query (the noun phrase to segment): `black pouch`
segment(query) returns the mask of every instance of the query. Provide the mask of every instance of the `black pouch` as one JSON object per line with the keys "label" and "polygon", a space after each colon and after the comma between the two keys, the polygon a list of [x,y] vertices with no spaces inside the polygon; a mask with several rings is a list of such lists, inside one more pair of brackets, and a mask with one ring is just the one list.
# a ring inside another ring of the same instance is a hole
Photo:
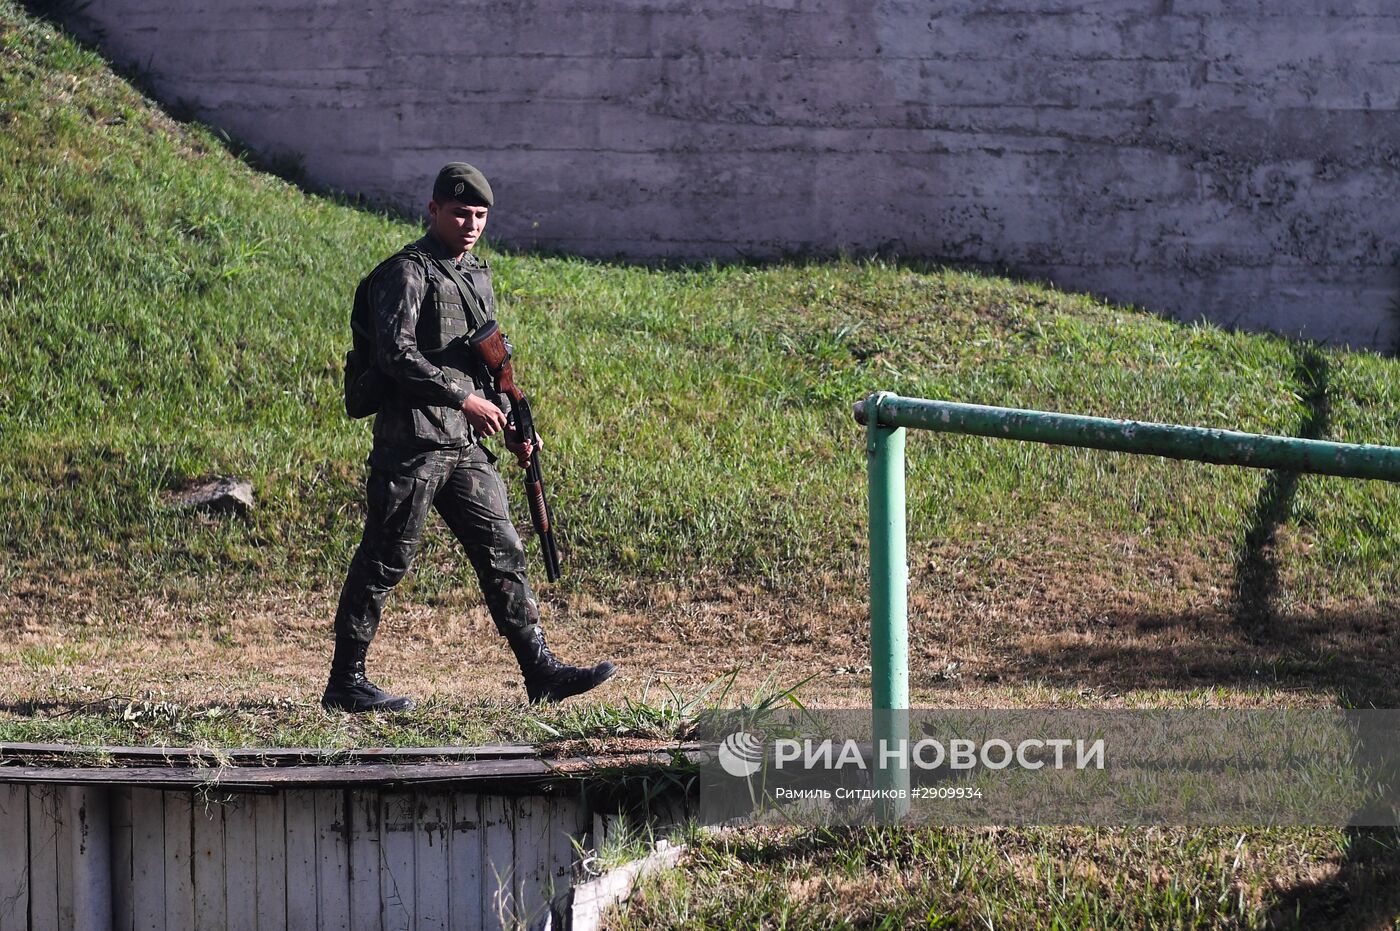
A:
{"label": "black pouch", "polygon": [[347,415],[355,419],[367,417],[377,413],[389,388],[386,377],[367,357],[367,353],[353,348],[346,355],[344,375],[344,402]]}

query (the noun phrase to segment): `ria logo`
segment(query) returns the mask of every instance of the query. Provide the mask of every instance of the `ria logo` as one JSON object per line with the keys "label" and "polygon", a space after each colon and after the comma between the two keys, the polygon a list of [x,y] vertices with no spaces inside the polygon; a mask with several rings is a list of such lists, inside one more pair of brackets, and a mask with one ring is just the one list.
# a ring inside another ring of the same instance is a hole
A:
{"label": "ria logo", "polygon": [[725,772],[734,777],[745,778],[752,776],[762,768],[764,755],[762,741],[753,735],[743,731],[733,733],[719,744],[718,757],[721,766]]}

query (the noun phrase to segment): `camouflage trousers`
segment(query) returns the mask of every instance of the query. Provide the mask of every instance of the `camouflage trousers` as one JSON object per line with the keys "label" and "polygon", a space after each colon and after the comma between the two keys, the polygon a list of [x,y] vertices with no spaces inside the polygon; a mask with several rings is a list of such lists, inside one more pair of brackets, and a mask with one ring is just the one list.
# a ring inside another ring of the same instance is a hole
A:
{"label": "camouflage trousers", "polygon": [[477,444],[461,447],[399,453],[377,447],[370,457],[370,472],[367,482],[367,516],[363,537],[351,563],[341,592],[335,619],[336,637],[368,642],[373,639],[380,622],[382,607],[389,592],[406,574],[422,540],[430,509],[436,509],[465,549],[478,577],[488,609],[500,634],[513,638],[527,633],[539,622],[538,608],[526,578],[525,550],[508,515],[506,487],[494,465],[495,457]]}

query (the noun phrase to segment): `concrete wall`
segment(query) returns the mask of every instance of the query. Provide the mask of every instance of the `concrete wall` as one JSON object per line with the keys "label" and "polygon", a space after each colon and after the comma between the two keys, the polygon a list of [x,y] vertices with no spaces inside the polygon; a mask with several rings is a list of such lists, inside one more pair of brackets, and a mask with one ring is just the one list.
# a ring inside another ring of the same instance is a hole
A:
{"label": "concrete wall", "polygon": [[445,160],[464,158],[484,169],[499,195],[488,234],[516,245],[551,247],[590,255],[764,257],[787,253],[873,250],[982,263],[1179,315],[1366,345],[1390,345],[1396,337],[1389,304],[1400,299],[1400,5],[1394,0],[561,0],[382,0],[98,0],[84,12],[111,56],[146,70],[155,90],[265,153],[295,153],[312,181],[411,208],[422,204],[432,172]]}

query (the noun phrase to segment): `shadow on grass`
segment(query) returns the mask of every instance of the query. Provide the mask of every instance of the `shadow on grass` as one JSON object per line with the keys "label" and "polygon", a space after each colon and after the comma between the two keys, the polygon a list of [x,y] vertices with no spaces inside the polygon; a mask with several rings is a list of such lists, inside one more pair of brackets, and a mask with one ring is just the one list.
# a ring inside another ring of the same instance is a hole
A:
{"label": "shadow on grass", "polygon": [[1012,649],[999,657],[995,678],[1007,684],[1040,683],[1060,687],[1090,686],[1115,692],[1220,688],[1250,691],[1333,692],[1344,707],[1400,708],[1400,630],[1394,625],[1394,610],[1382,607],[1273,613],[1269,639],[1256,641],[1231,626],[1232,614],[1208,610],[1161,614],[1138,612],[1109,613],[1096,623],[1093,643]]}
{"label": "shadow on grass", "polygon": [[[1009,677],[1075,689],[1089,683],[1118,692],[1163,689],[1228,689],[1333,692],[1346,707],[1400,708],[1400,634],[1396,633],[1392,612],[1386,610],[1283,613],[1269,609],[1267,637],[1259,637],[1259,627],[1230,627],[1239,614],[1201,612],[1166,615],[1122,615],[1105,619],[1109,629],[1097,644],[1072,649],[1032,651],[1019,657],[1018,670]],[[1347,846],[1333,872],[1276,892],[1267,927],[1310,929],[1392,928],[1400,913],[1400,830],[1350,827],[1346,832]],[[1376,776],[1394,786],[1399,775],[1389,771]],[[1356,812],[1352,817],[1366,823],[1376,813]],[[1267,571],[1253,578],[1267,579]]]}
{"label": "shadow on grass", "polygon": [[[1346,852],[1335,875],[1293,887],[1280,895],[1269,916],[1269,926],[1317,929],[1393,928],[1400,913],[1400,831],[1370,828],[1348,828]],[[1299,478],[1296,472],[1272,472],[1259,496],[1253,519],[1237,561],[1231,611],[1238,630],[1251,642],[1262,645],[1296,632],[1296,625],[1280,624],[1274,601],[1280,584],[1275,546],[1278,529],[1289,520]],[[1340,654],[1328,653],[1332,683],[1340,694],[1352,696],[1352,702],[1391,707],[1400,703],[1395,677],[1384,672],[1394,669],[1394,650],[1375,651],[1369,644],[1357,644],[1357,649]],[[1297,434],[1304,439],[1325,438],[1330,424],[1327,360],[1312,348],[1301,352],[1295,372],[1308,413]]]}
{"label": "shadow on grass", "polygon": [[1347,831],[1347,851],[1337,873],[1325,879],[1299,884],[1281,894],[1268,916],[1268,927],[1347,931],[1393,929],[1400,914],[1400,832],[1387,829],[1353,828]]}
{"label": "shadow on grass", "polygon": [[[1275,471],[1270,473],[1258,497],[1252,521],[1237,559],[1232,611],[1236,625],[1253,640],[1267,640],[1272,636],[1275,617],[1274,601],[1279,587],[1279,573],[1275,547],[1279,528],[1289,520],[1301,473]],[[1308,412],[1296,435],[1305,439],[1322,439],[1328,432],[1330,421],[1327,359],[1314,349],[1308,348],[1300,351],[1294,375],[1301,387],[1300,396]]]}

